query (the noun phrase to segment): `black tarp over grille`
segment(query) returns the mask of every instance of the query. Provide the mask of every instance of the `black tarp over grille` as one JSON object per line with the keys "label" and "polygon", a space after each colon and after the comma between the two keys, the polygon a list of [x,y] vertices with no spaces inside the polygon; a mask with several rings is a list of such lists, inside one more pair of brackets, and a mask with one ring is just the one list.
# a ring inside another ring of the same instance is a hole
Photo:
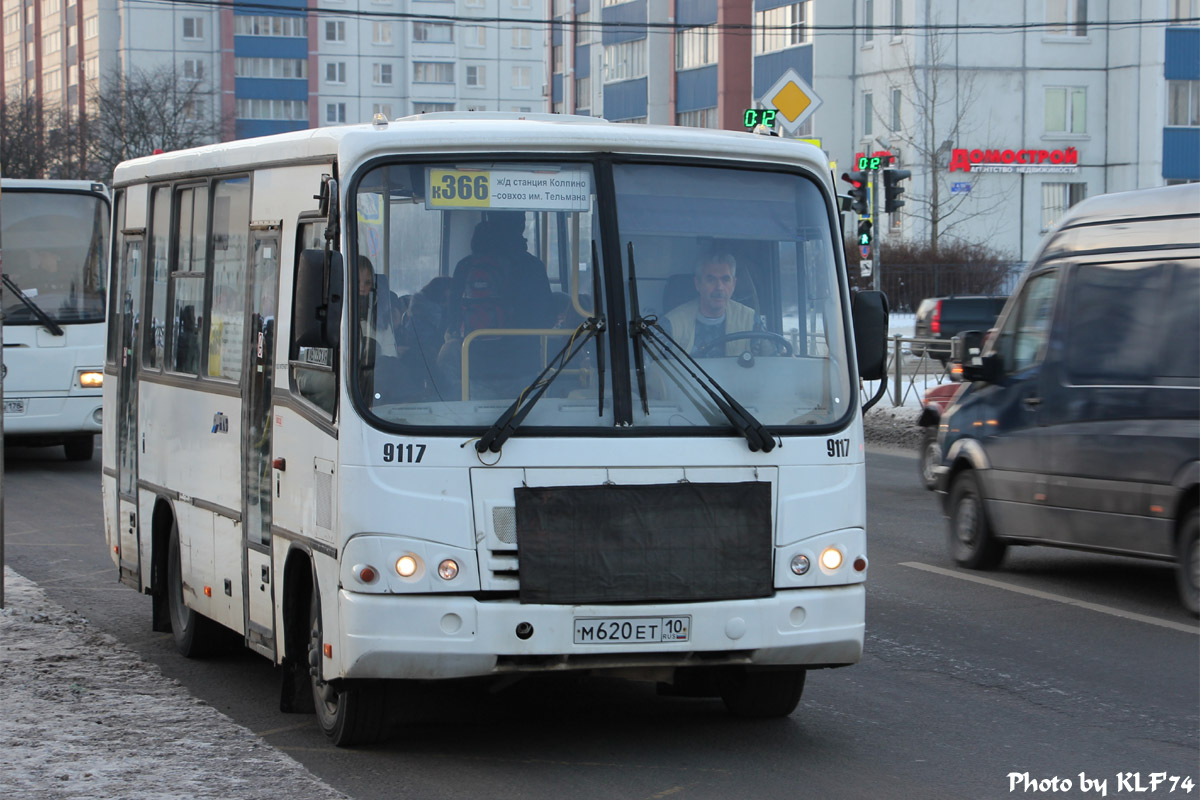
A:
{"label": "black tarp over grille", "polygon": [[770,484],[763,482],[681,483],[648,485],[517,488],[515,492],[521,603],[569,604],[650,601],[718,600],[769,596],[773,588]]}

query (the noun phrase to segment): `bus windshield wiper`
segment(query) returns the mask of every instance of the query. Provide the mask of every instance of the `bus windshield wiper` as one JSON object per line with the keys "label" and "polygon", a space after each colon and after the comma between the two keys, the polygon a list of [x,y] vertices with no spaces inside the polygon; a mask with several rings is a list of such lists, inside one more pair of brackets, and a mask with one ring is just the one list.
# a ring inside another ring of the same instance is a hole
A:
{"label": "bus windshield wiper", "polygon": [[2,274],[3,285],[13,293],[54,336],[64,336],[64,330],[30,298],[21,290],[8,274]]}
{"label": "bus windshield wiper", "polygon": [[474,445],[478,453],[489,451],[498,453],[507,440],[521,424],[555,379],[575,356],[587,345],[588,341],[602,333],[606,325],[604,317],[594,316],[589,318],[576,329],[564,347],[551,359],[535,380],[520,393],[516,399]]}
{"label": "bus windshield wiper", "polygon": [[633,351],[635,371],[638,387],[639,397],[645,414],[649,415],[647,388],[645,374],[641,323],[642,319],[638,300],[636,270],[633,244],[631,240],[627,245],[629,273],[629,293],[631,310]]}
{"label": "bus windshield wiper", "polygon": [[653,345],[663,357],[674,361],[701,387],[734,427],[747,440],[750,451],[770,452],[776,445],[774,435],[703,369],[687,351],[659,325],[656,316],[637,318],[633,321],[634,337],[645,337],[647,345]]}

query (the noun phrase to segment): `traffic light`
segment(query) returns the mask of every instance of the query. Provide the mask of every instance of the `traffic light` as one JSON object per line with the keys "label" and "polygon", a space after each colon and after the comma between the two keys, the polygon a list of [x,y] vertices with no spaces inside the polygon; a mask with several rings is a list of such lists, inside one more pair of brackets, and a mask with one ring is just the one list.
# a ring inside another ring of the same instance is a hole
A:
{"label": "traffic light", "polygon": [[848,193],[852,200],[852,210],[859,215],[868,215],[868,187],[869,173],[865,171],[857,171],[848,173],[843,173],[842,180],[849,182],[852,187]]}
{"label": "traffic light", "polygon": [[871,230],[873,221],[865,219],[859,221],[858,232],[858,245],[870,247],[872,241]]}
{"label": "traffic light", "polygon": [[911,177],[911,171],[899,169],[884,169],[883,173],[885,190],[885,212],[890,213],[898,210],[901,206],[905,205],[905,202],[898,197],[906,191],[899,183]]}

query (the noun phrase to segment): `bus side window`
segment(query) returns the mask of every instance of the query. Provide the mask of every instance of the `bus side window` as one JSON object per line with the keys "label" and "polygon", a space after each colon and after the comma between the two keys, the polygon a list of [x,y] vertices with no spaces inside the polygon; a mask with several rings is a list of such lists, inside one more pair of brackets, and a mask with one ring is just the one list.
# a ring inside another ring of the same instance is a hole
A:
{"label": "bus side window", "polygon": [[[332,352],[326,349],[299,347],[295,340],[295,329],[289,351],[291,355],[290,372],[293,393],[321,409],[332,419],[336,405],[337,383]],[[321,249],[324,244],[325,220],[302,220],[298,226],[296,254],[296,263],[293,267],[293,288],[295,285],[295,269],[299,262],[300,253],[307,249]]]}

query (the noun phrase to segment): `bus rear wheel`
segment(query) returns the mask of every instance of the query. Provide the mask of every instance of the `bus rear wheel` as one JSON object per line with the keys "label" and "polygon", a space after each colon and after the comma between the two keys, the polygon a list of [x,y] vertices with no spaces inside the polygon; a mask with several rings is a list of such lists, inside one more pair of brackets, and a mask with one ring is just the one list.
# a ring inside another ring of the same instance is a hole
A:
{"label": "bus rear wheel", "polygon": [[786,717],[796,709],[802,695],[806,677],[806,670],[798,667],[782,669],[757,669],[749,667],[730,669],[722,675],[719,682],[721,698],[730,712],[739,717],[764,719]]}
{"label": "bus rear wheel", "polygon": [[167,593],[171,627],[177,649],[185,658],[200,658],[213,654],[219,648],[221,631],[217,623],[188,607],[184,600],[178,524],[172,520],[168,549]]}
{"label": "bus rear wheel", "polygon": [[321,676],[321,660],[323,656],[323,637],[319,596],[314,586],[310,607],[310,636],[309,659],[313,697],[319,727],[335,746],[342,747],[374,743],[380,740],[387,731],[388,710],[387,683],[382,681],[362,680],[344,680],[326,683]]}
{"label": "bus rear wheel", "polygon": [[85,435],[74,436],[65,440],[63,446],[65,456],[68,461],[89,461],[93,458],[94,448],[94,435],[90,434],[83,434]]}

